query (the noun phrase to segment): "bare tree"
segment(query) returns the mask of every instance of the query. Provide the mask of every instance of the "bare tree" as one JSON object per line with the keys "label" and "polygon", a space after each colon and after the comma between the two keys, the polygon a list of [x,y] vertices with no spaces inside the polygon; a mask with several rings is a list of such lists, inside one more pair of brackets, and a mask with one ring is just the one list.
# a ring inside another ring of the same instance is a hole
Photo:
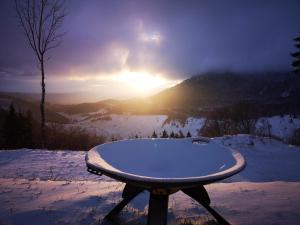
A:
{"label": "bare tree", "polygon": [[15,0],[15,9],[21,26],[27,38],[28,42],[30,46],[33,50],[38,60],[39,67],[41,74],[41,82],[42,94],[40,103],[41,121],[41,130],[43,146],[45,143],[45,94],[46,90],[45,85],[45,62],[50,58],[47,55],[48,51],[58,46],[63,35],[63,33],[59,33],[59,29],[60,29],[65,18],[66,14],[63,1],[55,0]]}

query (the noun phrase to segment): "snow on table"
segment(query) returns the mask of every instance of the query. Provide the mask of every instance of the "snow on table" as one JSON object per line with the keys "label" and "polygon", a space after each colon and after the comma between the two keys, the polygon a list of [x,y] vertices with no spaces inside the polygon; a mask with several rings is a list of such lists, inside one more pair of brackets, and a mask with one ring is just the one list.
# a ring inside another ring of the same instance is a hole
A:
{"label": "snow on table", "polygon": [[[230,149],[213,142],[194,142],[191,138],[185,139],[146,139],[126,140],[104,144],[94,148],[92,151],[96,152],[95,156],[98,156],[111,166],[120,171],[123,172],[140,176],[158,178],[191,178],[212,175],[226,171],[237,164],[237,160],[234,156],[234,152]],[[90,160],[98,163],[97,158]]]}

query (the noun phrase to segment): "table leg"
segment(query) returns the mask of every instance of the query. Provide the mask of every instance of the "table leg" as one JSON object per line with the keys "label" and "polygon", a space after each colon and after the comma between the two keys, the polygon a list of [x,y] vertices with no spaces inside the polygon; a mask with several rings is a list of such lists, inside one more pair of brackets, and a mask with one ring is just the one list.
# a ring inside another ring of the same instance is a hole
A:
{"label": "table leg", "polygon": [[139,194],[144,191],[144,189],[139,187],[134,186],[127,184],[126,184],[122,194],[123,200],[119,203],[108,213],[106,217],[107,219],[111,219],[117,216],[122,209],[135,197]]}
{"label": "table leg", "polygon": [[208,194],[204,186],[202,186],[195,188],[183,189],[182,191],[189,196],[194,199],[210,212],[220,225],[230,225],[230,223],[224,219],[221,215],[212,208],[210,206],[210,199]]}
{"label": "table leg", "polygon": [[148,212],[148,220],[147,225],[166,225],[167,223],[168,203],[168,195],[161,195],[150,193],[149,207]]}

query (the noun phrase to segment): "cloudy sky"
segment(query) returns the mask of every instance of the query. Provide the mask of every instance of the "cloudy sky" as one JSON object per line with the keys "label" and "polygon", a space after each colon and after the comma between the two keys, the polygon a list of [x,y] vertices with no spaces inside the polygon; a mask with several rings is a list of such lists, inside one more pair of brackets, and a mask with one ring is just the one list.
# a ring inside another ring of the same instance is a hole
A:
{"label": "cloudy sky", "polygon": [[[89,93],[98,98],[124,98],[142,96],[146,96],[173,85],[191,76],[202,72],[223,70],[241,72],[254,72],[284,70],[291,70],[290,66],[291,58],[288,54],[293,51],[293,39],[300,30],[300,0],[251,0],[247,1],[233,0],[164,1],[146,0],[91,0],[87,1],[75,0],[66,0],[66,6],[68,13],[61,30],[66,33],[60,46],[50,52],[51,59],[46,64],[47,92]],[[33,51],[29,47],[16,18],[12,0],[1,0],[0,5],[0,91],[39,92],[40,88],[40,77]]]}

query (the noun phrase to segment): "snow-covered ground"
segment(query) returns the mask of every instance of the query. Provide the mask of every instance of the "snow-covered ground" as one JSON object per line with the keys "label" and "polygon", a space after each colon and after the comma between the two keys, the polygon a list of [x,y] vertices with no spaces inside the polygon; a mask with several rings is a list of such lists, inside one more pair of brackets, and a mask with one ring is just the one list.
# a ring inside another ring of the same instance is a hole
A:
{"label": "snow-covered ground", "polygon": [[181,130],[185,136],[189,131],[192,136],[198,136],[198,133],[204,124],[205,120],[204,118],[194,118],[190,117],[186,120],[185,124],[182,124],[178,121],[173,121],[166,123],[164,122],[169,118],[165,115],[123,115],[115,114],[103,116],[94,117],[90,117],[86,114],[78,114],[72,115],[62,114],[68,117],[73,122],[67,126],[79,126],[94,134],[103,135],[107,137],[126,138],[132,138],[137,135],[140,137],[151,137],[154,130],[158,136],[165,130],[170,134],[172,131],[177,134]]}
{"label": "snow-covered ground", "polygon": [[293,134],[296,129],[300,128],[300,118],[295,118],[288,115],[284,115],[286,116],[277,116],[260,118],[257,122],[256,125],[257,133],[262,134],[267,136],[271,136],[279,138],[285,141],[289,141]]}
{"label": "snow-covered ground", "polygon": [[[121,198],[121,192],[124,185],[104,176],[100,177],[90,174],[86,171],[84,158],[85,152],[59,151],[29,150],[22,149],[10,151],[0,151],[0,224],[81,224],[110,224],[103,221],[103,217]],[[212,139],[216,143],[234,148],[242,153],[247,161],[247,168],[239,174],[222,182],[211,184],[206,186],[212,201],[212,206],[233,224],[252,224],[277,225],[284,224],[294,225],[299,224],[300,204],[300,147],[290,146],[276,140],[245,135],[238,135]],[[171,195],[169,202],[168,224],[216,224],[208,213],[199,205],[181,192]],[[140,195],[122,211],[118,224],[146,224],[148,194],[145,192]]]}
{"label": "snow-covered ground", "polygon": [[[189,117],[183,125],[178,121],[175,120],[167,121],[167,115],[127,115],[123,114],[103,115],[106,111],[99,111],[95,113],[85,114],[79,114],[69,115],[63,112],[62,114],[70,119],[72,123],[66,126],[79,126],[94,134],[103,135],[107,137],[114,137],[118,139],[131,138],[135,137],[136,135],[140,137],[151,137],[154,130],[159,137],[165,129],[169,135],[172,131],[177,134],[181,130],[185,136],[189,131],[193,137],[197,137],[199,134],[205,123],[206,118],[199,118]],[[264,117],[257,120],[256,127],[256,133],[260,135],[276,137],[288,142],[296,129],[300,127],[300,118],[294,118],[289,115],[282,116]]]}

